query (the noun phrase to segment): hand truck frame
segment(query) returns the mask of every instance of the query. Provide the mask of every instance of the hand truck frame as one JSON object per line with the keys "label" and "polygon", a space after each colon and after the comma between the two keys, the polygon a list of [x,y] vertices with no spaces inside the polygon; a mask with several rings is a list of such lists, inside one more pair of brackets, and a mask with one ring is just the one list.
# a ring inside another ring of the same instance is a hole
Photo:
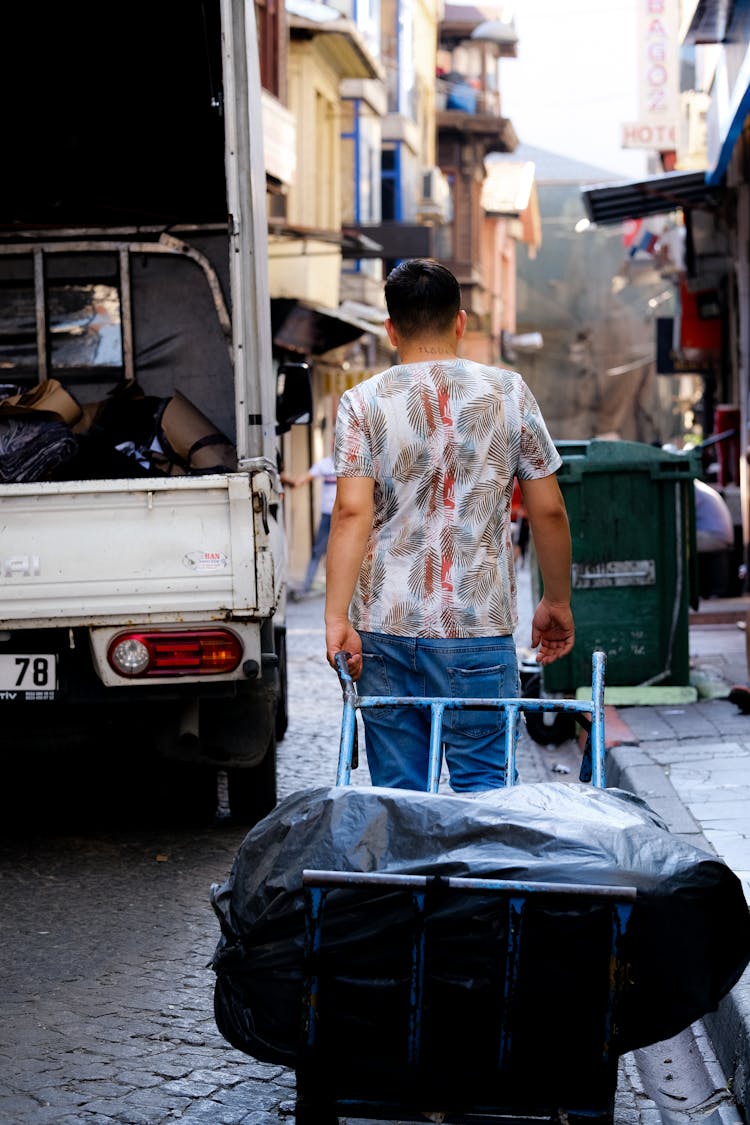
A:
{"label": "hand truck frame", "polygon": [[[627,973],[624,944],[636,894],[634,887],[382,873],[305,870],[302,875],[305,910],[303,1035],[297,1069],[297,1125],[336,1125],[340,1114],[386,1121],[501,1122],[538,1120],[612,1125],[617,1081],[616,1027],[618,994]],[[586,700],[360,697],[347,670],[345,653],[336,662],[344,696],[337,785],[348,785],[357,759],[357,710],[386,706],[417,706],[431,712],[429,792],[438,793],[442,757],[441,728],[446,709],[503,709],[506,713],[507,785],[516,783],[516,727],[523,711],[566,710],[589,730],[580,779],[605,787],[604,653],[592,656],[592,697]],[[393,925],[382,953],[386,964],[383,981],[360,980],[355,936],[350,960],[347,950],[326,951],[325,908],[336,896],[347,895],[369,909],[393,911]],[[440,958],[441,912],[456,907],[460,899],[492,935],[490,967],[458,964],[433,970]],[[361,1003],[378,1005],[383,992],[398,997],[383,1009],[389,1035],[373,1040],[357,1030]],[[590,1002],[583,1017],[576,1012],[582,1044],[565,1042],[565,1027],[577,1002],[567,977],[581,983]],[[569,960],[561,965],[540,938],[552,919]],[[560,1029],[559,1051],[551,1052],[541,1022]],[[531,1011],[542,989],[546,1011]],[[590,1054],[581,1068],[576,1048]],[[485,971],[488,983],[474,987]],[[441,996],[453,997],[442,1009]]]}

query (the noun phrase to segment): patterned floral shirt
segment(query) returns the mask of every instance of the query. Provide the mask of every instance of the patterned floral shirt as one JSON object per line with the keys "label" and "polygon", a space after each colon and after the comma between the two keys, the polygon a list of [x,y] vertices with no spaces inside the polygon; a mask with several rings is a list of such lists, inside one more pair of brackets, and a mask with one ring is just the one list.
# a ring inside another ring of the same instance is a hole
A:
{"label": "patterned floral shirt", "polygon": [[350,610],[353,627],[366,631],[405,636],[460,638],[511,634],[517,626],[515,566],[512,553],[510,512],[514,478],[535,479],[553,474],[562,464],[532,393],[518,373],[460,359],[395,365],[343,394],[337,417],[334,457],[337,477],[374,477],[374,522]]}

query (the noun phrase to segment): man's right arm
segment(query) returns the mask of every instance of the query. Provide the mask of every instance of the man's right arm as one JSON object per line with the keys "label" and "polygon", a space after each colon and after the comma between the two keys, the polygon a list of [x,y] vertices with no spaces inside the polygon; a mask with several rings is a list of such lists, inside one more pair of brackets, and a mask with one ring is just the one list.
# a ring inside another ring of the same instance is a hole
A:
{"label": "man's right arm", "polygon": [[537,662],[543,665],[551,663],[572,651],[575,637],[574,625],[570,602],[572,549],[569,523],[564,501],[556,476],[553,474],[542,478],[519,481],[543,584],[543,596],[536,608],[532,622],[532,646],[539,647]]}
{"label": "man's right arm", "polygon": [[353,654],[348,664],[350,674],[356,680],[361,672],[361,640],[349,620],[349,608],[365,553],[374,515],[374,479],[362,477],[339,477],[337,484],[337,494],[331,518],[331,525],[326,555],[326,592],[325,615],[327,660],[335,668],[334,658],[338,651],[347,651]]}

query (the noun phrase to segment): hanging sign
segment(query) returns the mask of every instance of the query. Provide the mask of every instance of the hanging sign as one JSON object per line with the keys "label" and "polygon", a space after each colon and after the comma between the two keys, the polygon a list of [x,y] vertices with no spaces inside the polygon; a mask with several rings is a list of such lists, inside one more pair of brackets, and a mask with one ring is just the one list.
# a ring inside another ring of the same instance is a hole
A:
{"label": "hanging sign", "polygon": [[622,125],[621,147],[668,151],[677,149],[679,114],[679,0],[636,0],[638,8],[638,28],[639,116],[638,121]]}

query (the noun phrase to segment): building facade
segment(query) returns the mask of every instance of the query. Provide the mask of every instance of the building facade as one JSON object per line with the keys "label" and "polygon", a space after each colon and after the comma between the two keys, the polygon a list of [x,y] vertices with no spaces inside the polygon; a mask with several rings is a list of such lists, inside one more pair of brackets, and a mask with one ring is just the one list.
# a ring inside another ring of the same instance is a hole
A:
{"label": "building facade", "polygon": [[750,185],[748,178],[750,143],[750,7],[746,2],[709,4],[699,0],[685,0],[680,4],[681,96],[683,115],[670,170],[640,182],[582,190],[588,217],[598,224],[646,223],[646,235],[655,233],[647,224],[668,214],[679,215],[683,234],[678,243],[654,247],[658,253],[674,255],[675,315],[654,326],[658,369],[699,375],[703,390],[696,408],[693,438],[702,439],[704,471],[718,486],[730,508],[741,537],[741,581],[746,589],[750,519],[750,498],[747,457],[748,397],[750,386]]}

